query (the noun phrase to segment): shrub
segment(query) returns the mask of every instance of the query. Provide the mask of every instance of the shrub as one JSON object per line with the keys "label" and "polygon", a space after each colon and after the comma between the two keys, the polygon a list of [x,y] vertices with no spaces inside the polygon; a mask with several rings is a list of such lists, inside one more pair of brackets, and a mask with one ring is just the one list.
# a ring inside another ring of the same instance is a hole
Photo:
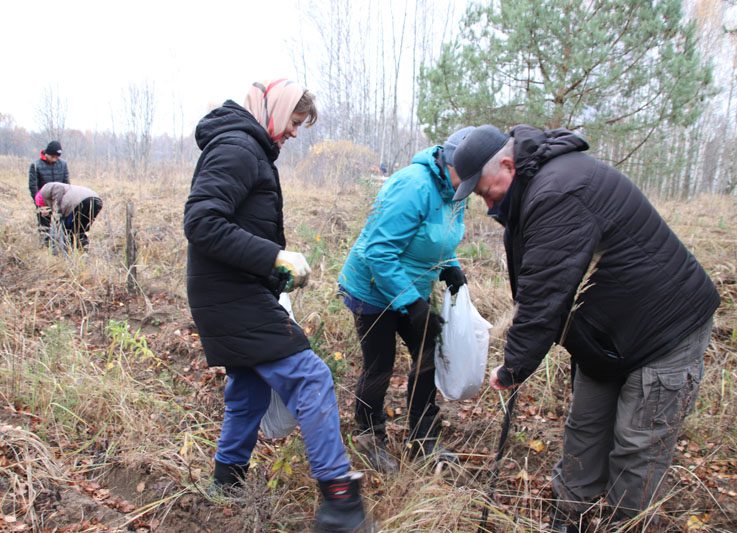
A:
{"label": "shrub", "polygon": [[379,157],[371,148],[345,140],[332,141],[328,140],[314,145],[310,148],[309,155],[296,166],[296,174],[302,179],[321,185],[328,183],[344,185],[355,183],[369,175],[378,172]]}

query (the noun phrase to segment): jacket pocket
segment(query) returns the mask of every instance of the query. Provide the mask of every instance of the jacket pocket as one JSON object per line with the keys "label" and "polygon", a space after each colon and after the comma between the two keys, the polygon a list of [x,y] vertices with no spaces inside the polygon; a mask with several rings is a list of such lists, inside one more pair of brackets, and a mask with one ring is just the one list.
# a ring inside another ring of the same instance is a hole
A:
{"label": "jacket pocket", "polygon": [[604,332],[595,327],[578,313],[574,313],[572,324],[565,338],[559,340],[574,359],[579,368],[588,376],[598,381],[611,381],[619,379],[623,374],[623,367],[624,359],[619,352],[610,337]]}

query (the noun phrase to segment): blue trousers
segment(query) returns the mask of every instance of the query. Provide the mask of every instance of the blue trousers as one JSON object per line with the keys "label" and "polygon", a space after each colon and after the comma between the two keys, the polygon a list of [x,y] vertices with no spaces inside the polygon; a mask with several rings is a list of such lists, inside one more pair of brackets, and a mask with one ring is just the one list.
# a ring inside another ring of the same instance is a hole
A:
{"label": "blue trousers", "polygon": [[305,350],[282,359],[250,368],[226,368],[227,380],[224,392],[225,412],[216,458],[221,464],[247,464],[257,440],[260,423],[270,403],[271,388],[275,390],[299,424],[304,440],[312,477],[320,481],[328,481],[344,475],[349,471],[350,465],[341,436],[339,416],[333,381],[329,368],[312,350]]}

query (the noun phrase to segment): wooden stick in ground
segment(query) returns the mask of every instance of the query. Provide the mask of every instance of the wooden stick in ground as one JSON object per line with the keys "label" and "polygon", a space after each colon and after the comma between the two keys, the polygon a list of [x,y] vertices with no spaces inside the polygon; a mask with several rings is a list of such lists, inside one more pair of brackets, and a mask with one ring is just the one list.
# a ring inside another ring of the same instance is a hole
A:
{"label": "wooden stick in ground", "polygon": [[135,232],[132,221],[134,212],[134,208],[133,203],[129,201],[126,206],[126,230],[125,265],[127,272],[127,289],[130,294],[136,291],[137,283],[136,260],[137,248],[135,238]]}

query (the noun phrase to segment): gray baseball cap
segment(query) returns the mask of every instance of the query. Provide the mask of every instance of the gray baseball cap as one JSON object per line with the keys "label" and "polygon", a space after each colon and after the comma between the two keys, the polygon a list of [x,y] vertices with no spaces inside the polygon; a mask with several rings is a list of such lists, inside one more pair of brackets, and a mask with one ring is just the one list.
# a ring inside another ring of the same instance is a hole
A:
{"label": "gray baseball cap", "polygon": [[492,125],[485,125],[476,128],[464,138],[455,151],[453,158],[455,168],[461,182],[453,198],[454,201],[462,200],[469,196],[475,189],[480,179],[483,167],[507,142],[510,136]]}

